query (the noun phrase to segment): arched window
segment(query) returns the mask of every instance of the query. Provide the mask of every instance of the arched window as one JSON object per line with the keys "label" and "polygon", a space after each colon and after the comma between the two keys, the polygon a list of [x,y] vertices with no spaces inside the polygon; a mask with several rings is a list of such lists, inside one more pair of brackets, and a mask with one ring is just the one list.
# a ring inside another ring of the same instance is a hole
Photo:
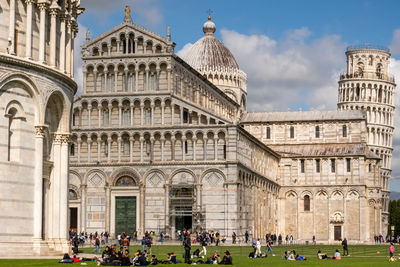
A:
{"label": "arched window", "polygon": [[305,195],[304,198],[304,211],[310,211],[310,197],[309,195]]}
{"label": "arched window", "polygon": [[347,127],[348,126],[344,125],[342,127],[342,137],[347,137]]}
{"label": "arched window", "polygon": [[320,128],[321,127],[317,126],[315,128],[315,136],[316,138],[320,138]]}
{"label": "arched window", "polygon": [[151,124],[151,110],[150,108],[146,108],[145,111],[145,122],[147,125]]}
{"label": "arched window", "polygon": [[18,151],[19,147],[18,143],[19,139],[18,135],[19,135],[16,121],[17,115],[18,112],[16,108],[12,107],[11,107],[5,116],[8,118],[8,127],[7,136],[8,150],[7,160],[10,161],[16,161],[18,158]]}
{"label": "arched window", "polygon": [[122,124],[125,125],[129,125],[130,123],[130,111],[129,109],[125,109],[123,110],[122,119]]}
{"label": "arched window", "polygon": [[106,139],[104,142],[104,155],[107,156],[108,156],[109,151],[108,150],[108,142]]}
{"label": "arched window", "polygon": [[270,127],[267,127],[266,130],[266,139],[271,139],[271,131]]}
{"label": "arched window", "polygon": [[126,156],[130,155],[130,143],[129,138],[128,140],[127,138],[123,140],[123,152],[124,156]]}
{"label": "arched window", "polygon": [[101,91],[106,91],[105,80],[105,75],[107,75],[103,73],[101,76]]}
{"label": "arched window", "polygon": [[151,144],[150,140],[147,139],[146,142],[146,154],[149,155],[150,155],[151,151]]}
{"label": "arched window", "polygon": [[76,191],[73,189],[69,189],[68,199],[71,200],[76,200],[78,199],[78,195]]}
{"label": "arched window", "polygon": [[70,156],[74,156],[75,154],[75,144],[71,144],[70,147]]}
{"label": "arched window", "polygon": [[305,173],[305,161],[306,160],[302,159],[300,161],[300,167],[301,173]]}
{"label": "arched window", "polygon": [[152,72],[150,73],[149,82],[149,90],[153,91],[156,90],[156,82],[157,78],[156,73]]}
{"label": "arched window", "polygon": [[294,137],[294,126],[291,126],[290,129],[290,138],[293,139]]}
{"label": "arched window", "polygon": [[136,186],[136,182],[135,181],[132,177],[127,176],[123,176],[119,178],[118,179],[115,184],[115,186]]}

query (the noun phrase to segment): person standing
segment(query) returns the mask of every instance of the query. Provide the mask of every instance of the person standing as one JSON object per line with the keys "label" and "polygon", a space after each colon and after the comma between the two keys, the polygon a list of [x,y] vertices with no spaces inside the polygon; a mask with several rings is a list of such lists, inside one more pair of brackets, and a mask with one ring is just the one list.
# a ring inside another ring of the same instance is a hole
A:
{"label": "person standing", "polygon": [[97,253],[100,254],[101,253],[100,248],[100,240],[98,236],[96,236],[95,239],[95,247],[93,251],[91,252],[95,253],[97,251],[98,251]]}
{"label": "person standing", "polygon": [[394,245],[391,241],[389,250],[390,256],[390,258],[392,258],[394,254],[394,248],[395,250]]}
{"label": "person standing", "polygon": [[249,234],[247,230],[245,233],[245,242],[248,243],[249,238]]}
{"label": "person standing", "polygon": [[256,244],[256,252],[254,256],[254,258],[259,257],[261,257],[261,244],[260,239],[257,239]]}
{"label": "person standing", "polygon": [[342,242],[343,252],[343,256],[346,256],[346,253],[348,257],[349,256],[348,247],[347,241],[346,237],[345,237]]}
{"label": "person standing", "polygon": [[234,231],[232,234],[232,244],[236,244],[236,234]]}
{"label": "person standing", "polygon": [[190,264],[191,262],[191,252],[190,254],[191,247],[191,243],[190,236],[188,232],[185,232],[185,234],[183,244],[185,251],[185,263]]}

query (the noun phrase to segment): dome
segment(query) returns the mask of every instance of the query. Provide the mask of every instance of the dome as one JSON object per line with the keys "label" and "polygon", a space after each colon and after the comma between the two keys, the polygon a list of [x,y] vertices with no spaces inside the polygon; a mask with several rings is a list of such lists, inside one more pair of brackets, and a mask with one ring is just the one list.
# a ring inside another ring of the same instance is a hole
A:
{"label": "dome", "polygon": [[204,71],[213,71],[217,70],[222,71],[239,70],[239,67],[235,59],[232,54],[226,46],[219,40],[214,36],[216,29],[215,23],[211,21],[211,17],[208,17],[209,20],[204,23],[203,28],[204,36],[194,44],[184,57],[183,59],[190,65],[199,72]]}

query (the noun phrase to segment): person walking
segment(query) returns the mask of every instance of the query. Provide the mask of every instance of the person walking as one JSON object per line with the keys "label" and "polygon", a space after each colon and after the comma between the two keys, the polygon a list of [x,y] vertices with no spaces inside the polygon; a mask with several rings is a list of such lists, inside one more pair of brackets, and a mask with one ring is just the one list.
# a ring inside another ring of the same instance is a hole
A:
{"label": "person walking", "polygon": [[95,239],[95,247],[93,251],[91,252],[95,253],[97,251],[98,251],[97,253],[100,254],[101,253],[100,248],[100,240],[98,236],[96,236]]}
{"label": "person walking", "polygon": [[200,243],[202,247],[202,251],[199,254],[199,255],[203,253],[205,257],[207,253],[206,245],[207,247],[207,242],[206,235],[204,232],[203,235],[200,236]]}
{"label": "person walking", "polygon": [[254,256],[254,258],[259,257],[261,257],[261,244],[260,239],[257,239],[256,244],[256,252]]}
{"label": "person walking", "polygon": [[271,238],[272,237],[269,237],[266,244],[267,244],[266,250],[265,251],[265,255],[267,255],[267,252],[270,251],[272,256],[276,256],[275,255],[272,250],[272,246],[273,242]]}
{"label": "person walking", "polygon": [[394,248],[395,250],[394,245],[391,241],[389,250],[390,256],[390,258],[392,258],[394,254]]}
{"label": "person walking", "polygon": [[184,238],[183,244],[185,251],[185,263],[190,264],[191,264],[191,256],[190,252],[191,248],[191,243],[190,236],[188,232],[186,232]]}
{"label": "person walking", "polygon": [[346,253],[348,257],[349,255],[347,241],[346,237],[345,237],[342,242],[343,252],[343,256],[346,256]]}

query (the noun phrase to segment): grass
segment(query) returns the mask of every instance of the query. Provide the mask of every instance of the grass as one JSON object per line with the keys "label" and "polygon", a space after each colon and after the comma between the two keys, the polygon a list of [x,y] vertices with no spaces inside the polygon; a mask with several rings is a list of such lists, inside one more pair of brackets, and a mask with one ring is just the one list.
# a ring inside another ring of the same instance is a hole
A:
{"label": "grass", "polygon": [[[342,260],[317,260],[316,255],[318,249],[331,256],[337,248],[342,254],[342,250],[340,246],[329,245],[310,245],[308,246],[300,246],[286,247],[288,246],[273,247],[275,257],[268,256],[267,258],[255,259],[248,258],[248,255],[252,248],[248,246],[237,247],[239,246],[232,247],[226,246],[222,247],[208,246],[207,248],[208,256],[211,256],[216,249],[221,256],[226,249],[230,251],[233,257],[233,262],[235,266],[249,266],[253,267],[269,265],[272,266],[292,266],[301,264],[307,266],[361,266],[380,266],[389,265],[388,258],[389,245],[353,245],[349,246],[350,257],[342,257]],[[60,266],[57,260],[32,260],[17,259],[13,260],[0,260],[0,266]],[[182,246],[166,246],[153,246],[152,251],[159,259],[166,259],[167,252],[173,252],[177,253],[177,258],[180,259],[184,251]],[[281,258],[284,251],[290,249],[295,249],[296,253],[308,257],[307,261],[302,262],[286,261]],[[81,248],[79,252],[87,253],[91,253],[93,248]],[[136,245],[130,248],[131,252],[142,248]],[[395,254],[399,254],[400,246],[395,246]],[[89,266],[97,266],[92,262],[87,262]],[[198,246],[192,246],[192,252],[197,248],[201,248]],[[183,266],[186,264],[177,264],[177,266]],[[265,247],[262,248],[262,252],[265,248]]]}

